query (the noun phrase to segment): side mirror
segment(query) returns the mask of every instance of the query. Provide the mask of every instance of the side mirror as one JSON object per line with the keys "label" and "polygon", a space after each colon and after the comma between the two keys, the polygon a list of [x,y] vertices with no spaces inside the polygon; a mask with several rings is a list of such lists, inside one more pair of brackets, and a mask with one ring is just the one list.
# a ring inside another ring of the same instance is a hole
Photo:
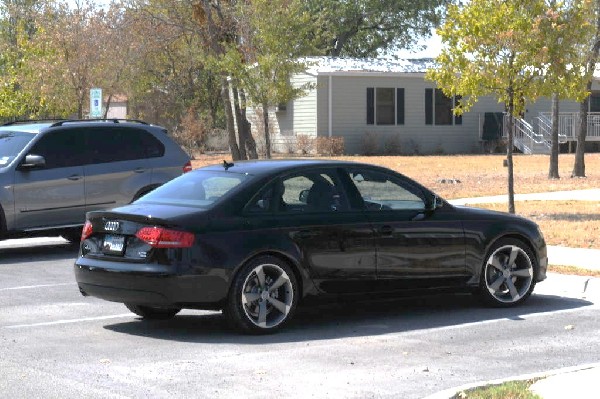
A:
{"label": "side mirror", "polygon": [[21,164],[19,168],[27,170],[30,169],[45,167],[46,164],[45,159],[43,156],[31,154],[27,154],[23,162]]}
{"label": "side mirror", "polygon": [[308,197],[309,193],[309,189],[305,189],[301,191],[299,195],[299,201],[302,203],[306,204],[307,202]]}
{"label": "side mirror", "polygon": [[434,194],[427,208],[428,211],[435,211],[435,210],[440,208],[444,205],[444,201],[439,196],[435,195]]}

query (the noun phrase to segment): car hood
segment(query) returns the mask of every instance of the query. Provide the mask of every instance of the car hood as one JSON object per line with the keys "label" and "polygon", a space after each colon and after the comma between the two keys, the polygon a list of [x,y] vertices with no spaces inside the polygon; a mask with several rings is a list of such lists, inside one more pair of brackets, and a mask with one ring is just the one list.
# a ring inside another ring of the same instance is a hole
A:
{"label": "car hood", "polygon": [[496,211],[485,209],[468,206],[454,205],[453,207],[463,220],[504,220],[511,219],[515,221],[521,221],[534,224],[531,220],[530,220],[521,216],[505,212]]}

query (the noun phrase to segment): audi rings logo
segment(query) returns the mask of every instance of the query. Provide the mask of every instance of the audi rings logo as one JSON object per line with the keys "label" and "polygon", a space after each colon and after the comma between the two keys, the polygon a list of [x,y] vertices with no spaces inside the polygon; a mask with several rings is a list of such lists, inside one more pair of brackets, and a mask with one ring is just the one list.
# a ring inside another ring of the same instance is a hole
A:
{"label": "audi rings logo", "polygon": [[106,223],[105,221],[104,229],[107,231],[117,231],[119,228],[119,222],[115,221],[107,221]]}

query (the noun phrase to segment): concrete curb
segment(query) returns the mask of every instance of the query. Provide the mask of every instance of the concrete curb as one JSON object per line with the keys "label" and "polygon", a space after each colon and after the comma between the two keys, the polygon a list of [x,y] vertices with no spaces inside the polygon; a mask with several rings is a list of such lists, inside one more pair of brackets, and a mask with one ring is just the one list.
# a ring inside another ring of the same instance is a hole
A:
{"label": "concrete curb", "polygon": [[546,378],[558,375],[573,373],[580,371],[593,369],[596,368],[600,368],[600,363],[590,363],[592,364],[587,364],[562,368],[543,372],[520,375],[501,379],[482,381],[447,389],[425,397],[422,399],[450,399],[458,393],[465,390],[490,385],[496,385],[511,381],[520,381],[538,378]]}
{"label": "concrete curb", "polygon": [[0,249],[9,248],[24,248],[37,246],[52,245],[57,245],[66,244],[69,242],[62,237],[39,237],[31,238],[11,239],[0,241]]}

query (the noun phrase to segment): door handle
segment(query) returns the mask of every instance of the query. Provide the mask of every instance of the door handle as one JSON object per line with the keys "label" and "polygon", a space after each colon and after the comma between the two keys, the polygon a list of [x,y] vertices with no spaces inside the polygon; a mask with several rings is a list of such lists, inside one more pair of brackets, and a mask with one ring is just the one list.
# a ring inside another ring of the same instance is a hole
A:
{"label": "door handle", "polygon": [[384,225],[379,228],[379,231],[380,235],[385,236],[390,236],[392,235],[394,230],[392,226],[388,225]]}
{"label": "door handle", "polygon": [[80,179],[81,179],[82,176],[80,175],[74,174],[76,175],[72,175],[66,178],[73,181],[76,181]]}
{"label": "door handle", "polygon": [[145,168],[139,167],[135,169],[134,168],[134,173],[143,173],[147,170]]}

